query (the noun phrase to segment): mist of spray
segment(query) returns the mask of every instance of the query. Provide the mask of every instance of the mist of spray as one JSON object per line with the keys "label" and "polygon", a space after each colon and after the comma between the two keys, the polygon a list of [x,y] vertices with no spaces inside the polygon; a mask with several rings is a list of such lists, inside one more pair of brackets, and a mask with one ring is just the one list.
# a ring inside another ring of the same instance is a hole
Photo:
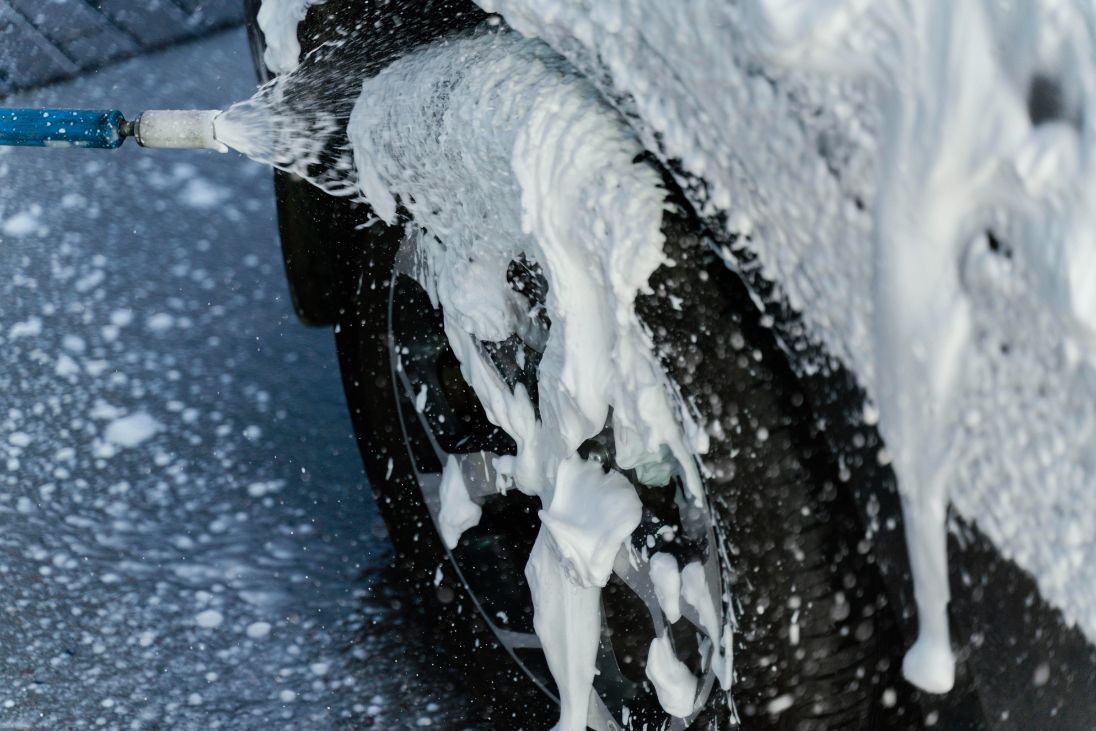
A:
{"label": "mist of spray", "polygon": [[365,81],[411,49],[482,22],[486,15],[476,12],[433,13],[428,7],[410,9],[400,17],[395,17],[384,8],[369,4],[353,18],[353,23],[310,30],[302,25],[302,44],[308,47],[308,34],[316,32],[338,39],[322,43],[306,54],[293,72],[282,74],[262,85],[251,98],[234,104],[217,118],[214,129],[218,141],[257,161],[296,175],[335,196],[357,196],[357,176],[346,128]]}

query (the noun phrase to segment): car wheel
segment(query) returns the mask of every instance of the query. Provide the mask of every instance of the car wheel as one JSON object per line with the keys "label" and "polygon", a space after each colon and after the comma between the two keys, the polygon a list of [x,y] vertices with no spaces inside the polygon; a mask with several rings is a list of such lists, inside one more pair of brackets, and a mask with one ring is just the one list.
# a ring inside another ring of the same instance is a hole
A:
{"label": "car wheel", "polygon": [[[699,510],[686,499],[679,483],[666,490],[645,488],[626,470],[644,500],[644,518],[630,542],[633,563],[620,559],[602,598],[601,645],[589,723],[592,728],[725,728],[740,718],[747,728],[915,728],[921,726],[897,681],[902,645],[854,508],[838,477],[838,470],[783,354],[744,286],[711,251],[696,220],[681,201],[663,220],[667,255],[676,265],[661,268],[651,280],[653,293],[637,301],[637,312],[649,329],[666,369],[717,435],[705,457],[707,505]],[[412,242],[393,229],[374,238],[337,329],[344,381],[368,472],[396,548],[406,558],[410,581],[433,601],[439,615],[482,661],[524,677],[524,687],[552,703],[557,693],[532,625],[532,604],[523,569],[538,530],[537,500],[520,494],[498,494],[492,459],[515,451],[511,438],[489,421],[445,337],[441,315],[414,277]],[[649,644],[661,631],[668,631],[676,654],[700,680],[696,706],[688,719],[672,719],[665,714],[645,673]],[[649,557],[659,552],[673,556],[680,568],[697,563],[719,618],[704,617],[686,601],[681,620],[669,622],[658,601],[648,570]],[[455,459],[483,516],[450,550],[441,537],[439,488],[444,465]],[[506,381],[524,384],[535,400],[539,346],[552,324],[543,320],[522,337],[479,346]],[[710,655],[726,622],[733,622],[734,704],[720,688]],[[510,285],[535,305],[547,285],[534,261],[511,261]],[[583,445],[582,457],[615,465],[609,430]],[[510,695],[516,686],[491,680],[483,692]]]}

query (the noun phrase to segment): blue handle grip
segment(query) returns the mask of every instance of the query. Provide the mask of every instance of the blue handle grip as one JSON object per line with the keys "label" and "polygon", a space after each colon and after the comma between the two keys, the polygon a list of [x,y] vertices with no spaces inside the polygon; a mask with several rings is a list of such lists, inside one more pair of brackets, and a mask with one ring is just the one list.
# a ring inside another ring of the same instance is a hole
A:
{"label": "blue handle grip", "polygon": [[126,121],[120,111],[113,110],[29,109],[0,109],[0,145],[43,147],[74,147],[112,149],[119,147],[125,138],[122,128]]}

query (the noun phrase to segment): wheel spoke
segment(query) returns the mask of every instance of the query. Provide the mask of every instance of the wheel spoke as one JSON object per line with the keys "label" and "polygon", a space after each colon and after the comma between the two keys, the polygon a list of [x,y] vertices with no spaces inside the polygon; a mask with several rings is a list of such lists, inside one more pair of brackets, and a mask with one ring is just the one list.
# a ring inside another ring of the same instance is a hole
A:
{"label": "wheel spoke", "polygon": [[482,500],[499,494],[496,483],[496,472],[494,466],[494,460],[499,456],[491,452],[482,451],[473,453],[454,455],[460,465],[463,478],[468,491],[469,497],[478,502],[482,502]]}
{"label": "wheel spoke", "polygon": [[621,727],[615,719],[600,696],[593,690],[591,690],[587,720],[587,726],[594,731],[620,731]]}
{"label": "wheel spoke", "polygon": [[[426,418],[425,409],[414,408],[413,411],[435,454],[442,464],[446,462],[447,453],[442,449],[435,436],[433,427]],[[401,364],[397,359],[396,373],[400,383],[403,387],[404,395],[413,403],[417,400],[413,385]]]}
{"label": "wheel spoke", "polygon": [[614,562],[613,571],[621,580],[645,605],[651,617],[656,633],[660,634],[666,630],[666,621],[656,596],[653,583],[646,568],[647,562],[639,560],[638,567],[633,564],[633,555],[627,543],[620,548]]}
{"label": "wheel spoke", "polygon": [[499,641],[506,647],[510,649],[536,649],[542,647],[540,639],[535,633],[525,633],[512,631],[499,628],[492,623],[492,628]]}

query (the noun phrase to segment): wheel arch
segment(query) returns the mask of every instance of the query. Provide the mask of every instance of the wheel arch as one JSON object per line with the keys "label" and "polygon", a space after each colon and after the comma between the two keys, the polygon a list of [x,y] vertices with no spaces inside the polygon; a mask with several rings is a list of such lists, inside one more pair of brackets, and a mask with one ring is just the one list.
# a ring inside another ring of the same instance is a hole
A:
{"label": "wheel arch", "polygon": [[[379,223],[365,204],[328,195],[296,175],[275,170],[274,181],[280,242],[289,292],[295,313],[304,325],[321,327],[337,325],[348,289],[356,286],[361,271],[355,251],[382,246],[393,235],[392,228]],[[349,29],[358,36],[353,44],[353,63],[377,68],[442,35],[478,23],[487,16],[470,0],[395,0],[381,4],[352,0],[328,0],[311,8],[298,29],[302,57]],[[273,78],[263,61],[265,42],[256,17],[263,0],[244,0],[246,26],[253,63],[260,84]],[[369,272],[369,276],[385,278],[388,272]]]}

